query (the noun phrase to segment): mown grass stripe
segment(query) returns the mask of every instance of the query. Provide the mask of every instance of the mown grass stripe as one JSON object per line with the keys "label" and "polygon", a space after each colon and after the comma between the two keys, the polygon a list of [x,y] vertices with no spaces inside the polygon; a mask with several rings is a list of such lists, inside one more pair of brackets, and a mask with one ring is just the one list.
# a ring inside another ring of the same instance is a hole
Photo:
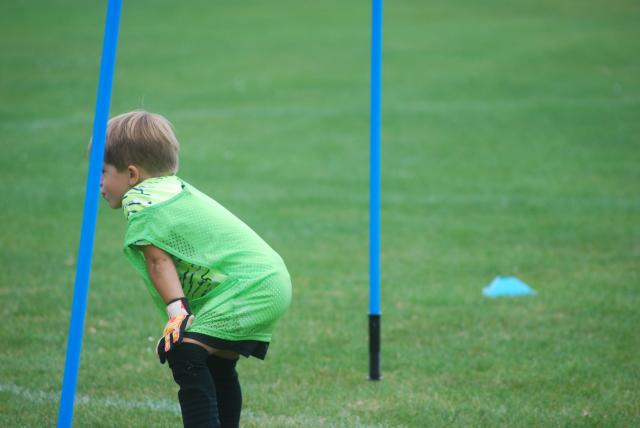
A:
{"label": "mown grass stripe", "polygon": [[[253,424],[270,424],[270,426],[293,427],[305,426],[328,427],[383,428],[389,428],[388,425],[377,424],[371,425],[360,422],[358,417],[348,421],[331,421],[326,418],[312,415],[297,415],[293,416],[283,415],[269,415],[248,410],[242,412],[242,419]],[[180,415],[180,409],[178,404],[168,400],[160,399],[130,400],[111,397],[95,398],[82,394],[77,394],[75,401],[76,406],[85,406],[110,407],[122,410],[147,410],[170,413]],[[60,396],[56,393],[31,389],[13,384],[0,384],[0,393],[4,392],[18,396],[30,402],[43,403],[58,403]]]}

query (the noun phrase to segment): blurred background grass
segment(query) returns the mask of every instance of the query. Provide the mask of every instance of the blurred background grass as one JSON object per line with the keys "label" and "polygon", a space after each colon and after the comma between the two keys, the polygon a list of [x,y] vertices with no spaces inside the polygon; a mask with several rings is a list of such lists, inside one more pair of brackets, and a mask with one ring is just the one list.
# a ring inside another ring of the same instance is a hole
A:
{"label": "blurred background grass", "polygon": [[[385,3],[383,118],[383,382],[367,382],[368,166],[369,2],[250,2],[244,3],[141,1],[124,4],[111,114],[142,108],[164,114],[173,122],[182,145],[180,176],[213,196],[258,231],[286,260],[294,281],[294,304],[277,329],[267,361],[242,361],[240,370],[245,396],[243,426],[634,426],[640,424],[638,304],[640,240],[640,121],[640,7],[635,1],[542,1],[428,2],[401,0]],[[0,202],[0,292],[3,296],[0,365],[0,423],[4,426],[42,426],[55,424],[63,368],[75,265],[106,3],[71,1],[6,2],[0,4]],[[156,362],[151,349],[162,326],[141,283],[120,252],[125,218],[101,205],[79,382],[75,426],[179,426],[170,371]],[[497,274],[515,274],[539,291],[535,298],[488,301],[479,294],[482,288]]]}

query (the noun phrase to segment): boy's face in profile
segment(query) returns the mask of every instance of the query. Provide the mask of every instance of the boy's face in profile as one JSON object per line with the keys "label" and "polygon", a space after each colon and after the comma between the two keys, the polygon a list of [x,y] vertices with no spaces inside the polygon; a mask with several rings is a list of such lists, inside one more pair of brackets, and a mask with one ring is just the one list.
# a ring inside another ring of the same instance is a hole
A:
{"label": "boy's face in profile", "polygon": [[130,179],[130,173],[129,168],[119,172],[113,165],[105,163],[103,165],[100,187],[101,194],[107,201],[110,207],[114,209],[122,207],[122,199],[125,193],[131,188]]}

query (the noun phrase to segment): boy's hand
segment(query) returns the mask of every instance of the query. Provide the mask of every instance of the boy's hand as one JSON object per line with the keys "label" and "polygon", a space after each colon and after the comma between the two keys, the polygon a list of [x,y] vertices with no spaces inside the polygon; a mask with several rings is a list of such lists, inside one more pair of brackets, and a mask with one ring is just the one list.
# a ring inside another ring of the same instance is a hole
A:
{"label": "boy's hand", "polygon": [[158,342],[156,352],[162,364],[166,362],[166,353],[168,352],[183,341],[185,331],[193,321],[194,317],[191,313],[188,307],[188,303],[186,298],[181,298],[171,301],[167,306],[167,311],[169,319],[164,329],[162,338]]}

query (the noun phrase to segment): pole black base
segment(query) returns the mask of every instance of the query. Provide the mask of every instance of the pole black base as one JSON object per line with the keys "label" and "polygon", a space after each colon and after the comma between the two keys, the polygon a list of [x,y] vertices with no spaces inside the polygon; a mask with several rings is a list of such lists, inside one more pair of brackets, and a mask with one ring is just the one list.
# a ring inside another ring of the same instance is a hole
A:
{"label": "pole black base", "polygon": [[378,381],[382,379],[380,371],[380,350],[381,346],[380,341],[380,335],[381,315],[369,315],[369,380]]}

